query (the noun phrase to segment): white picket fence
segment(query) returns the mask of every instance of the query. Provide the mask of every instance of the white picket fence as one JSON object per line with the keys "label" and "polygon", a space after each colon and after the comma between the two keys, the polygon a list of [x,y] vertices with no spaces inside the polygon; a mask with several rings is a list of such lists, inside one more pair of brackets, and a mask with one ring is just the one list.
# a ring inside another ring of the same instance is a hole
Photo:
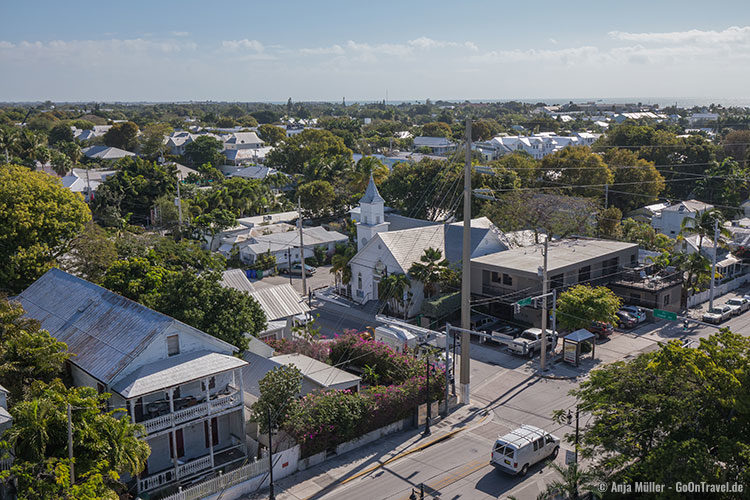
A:
{"label": "white picket fence", "polygon": [[[750,275],[744,275],[728,282],[715,286],[714,297],[720,297],[728,292],[738,288],[750,280]],[[709,300],[710,290],[706,290],[688,297],[687,304],[689,308],[705,302]]]}
{"label": "white picket fence", "polygon": [[208,480],[191,487],[183,489],[172,495],[163,498],[163,500],[198,500],[208,496],[252,478],[268,472],[268,460],[259,460]]}

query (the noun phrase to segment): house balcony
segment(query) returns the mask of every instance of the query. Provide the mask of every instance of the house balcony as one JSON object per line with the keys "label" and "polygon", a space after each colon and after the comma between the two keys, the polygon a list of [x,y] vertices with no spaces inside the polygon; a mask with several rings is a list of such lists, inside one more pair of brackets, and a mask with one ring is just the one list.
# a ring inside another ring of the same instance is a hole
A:
{"label": "house balcony", "polygon": [[172,467],[138,479],[138,492],[142,493],[164,488],[178,481],[184,485],[196,480],[202,480],[209,474],[221,468],[231,468],[240,464],[246,457],[244,444],[239,443],[239,438],[234,438],[232,444],[221,449],[215,450],[213,454],[209,454],[186,461],[177,460],[177,467]]}
{"label": "house balcony", "polygon": [[199,399],[193,396],[182,399],[178,402],[173,402],[175,412],[170,412],[170,401],[166,399],[146,404],[146,412],[144,412],[144,419],[136,422],[144,426],[148,434],[151,434],[187,423],[194,420],[202,419],[235,407],[239,407],[243,404],[240,389],[228,384],[223,391],[209,395],[207,402],[205,397]]}

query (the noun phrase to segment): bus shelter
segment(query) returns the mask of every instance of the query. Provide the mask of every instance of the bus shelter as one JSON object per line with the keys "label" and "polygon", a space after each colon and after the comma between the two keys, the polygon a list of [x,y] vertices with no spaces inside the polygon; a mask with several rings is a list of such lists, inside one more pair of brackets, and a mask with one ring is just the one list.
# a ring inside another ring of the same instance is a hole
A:
{"label": "bus shelter", "polygon": [[596,336],[592,333],[585,329],[579,329],[562,338],[563,344],[562,348],[563,352],[563,360],[576,366],[579,366],[582,350],[581,348],[584,343],[589,343],[591,347],[591,358],[595,360],[595,340]]}

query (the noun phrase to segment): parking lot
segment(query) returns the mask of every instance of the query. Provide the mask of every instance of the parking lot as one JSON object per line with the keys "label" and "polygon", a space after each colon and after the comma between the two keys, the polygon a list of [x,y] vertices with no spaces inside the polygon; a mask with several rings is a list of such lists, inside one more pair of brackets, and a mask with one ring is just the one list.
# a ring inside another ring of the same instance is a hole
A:
{"label": "parking lot", "polygon": [[[333,285],[334,281],[334,275],[330,271],[331,265],[321,266],[316,268],[316,272],[311,276],[306,276],[307,286],[308,290],[312,290]],[[250,280],[256,289],[260,289],[272,286],[286,283],[290,283],[290,275],[278,274],[280,275],[268,276],[260,280]],[[291,283],[297,292],[302,294],[302,280],[301,276],[291,276]]]}

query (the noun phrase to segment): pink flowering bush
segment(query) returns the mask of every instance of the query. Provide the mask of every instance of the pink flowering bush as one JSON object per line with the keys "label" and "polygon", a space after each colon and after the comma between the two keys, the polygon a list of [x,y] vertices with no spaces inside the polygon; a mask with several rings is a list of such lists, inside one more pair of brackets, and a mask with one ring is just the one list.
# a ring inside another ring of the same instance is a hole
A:
{"label": "pink flowering bush", "polygon": [[[411,416],[419,405],[426,401],[426,375],[412,377],[400,384],[386,386],[382,385],[370,387],[360,393],[334,390],[316,392],[303,397],[289,415],[284,425],[284,430],[296,439],[302,449],[302,456],[307,457],[334,447],[344,442],[354,439],[371,431]],[[445,390],[445,372],[434,368],[430,376],[430,401],[441,400]]]}
{"label": "pink flowering bush", "polygon": [[266,340],[266,343],[272,347],[278,354],[291,354],[298,353],[315,359],[324,362],[328,361],[330,348],[328,342],[313,342],[303,338],[285,339],[272,339]]}
{"label": "pink flowering bush", "polygon": [[381,342],[366,339],[355,333],[348,333],[334,339],[330,344],[330,364],[344,368],[348,366],[358,367],[359,371],[367,373],[367,382],[385,385],[399,384],[419,373],[424,373],[424,361],[416,359],[413,355],[397,353],[389,346]]}

